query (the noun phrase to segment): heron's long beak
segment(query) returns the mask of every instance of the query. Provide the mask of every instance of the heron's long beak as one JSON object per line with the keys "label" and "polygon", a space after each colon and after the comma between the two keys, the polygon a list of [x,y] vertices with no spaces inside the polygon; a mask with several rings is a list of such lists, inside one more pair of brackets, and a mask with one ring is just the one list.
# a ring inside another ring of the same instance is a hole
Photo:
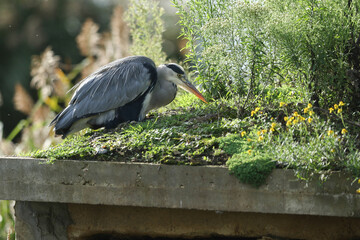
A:
{"label": "heron's long beak", "polygon": [[194,94],[195,95],[204,102],[207,103],[207,102],[203,96],[195,87],[195,86],[186,79],[181,79],[181,84],[179,84],[179,88],[180,87],[186,91]]}

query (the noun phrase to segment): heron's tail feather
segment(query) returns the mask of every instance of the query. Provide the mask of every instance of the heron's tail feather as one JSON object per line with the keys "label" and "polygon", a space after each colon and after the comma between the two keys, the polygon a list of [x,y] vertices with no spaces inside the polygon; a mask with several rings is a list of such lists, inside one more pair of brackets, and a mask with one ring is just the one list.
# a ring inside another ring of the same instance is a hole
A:
{"label": "heron's tail feather", "polygon": [[[85,125],[87,124],[83,124],[83,126],[76,124],[80,119],[74,116],[74,111],[73,106],[70,105],[57,115],[54,119],[50,124],[50,126],[54,125],[54,131],[56,135],[62,135],[62,138],[64,138],[69,134],[73,132],[74,132],[74,125],[76,125],[76,129],[80,130],[88,126]],[[85,123],[84,121],[81,122]]]}

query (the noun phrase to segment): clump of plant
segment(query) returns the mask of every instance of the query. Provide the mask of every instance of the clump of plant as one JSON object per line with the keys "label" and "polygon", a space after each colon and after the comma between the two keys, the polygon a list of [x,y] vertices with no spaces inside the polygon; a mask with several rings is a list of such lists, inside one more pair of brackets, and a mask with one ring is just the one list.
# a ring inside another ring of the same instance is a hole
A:
{"label": "clump of plant", "polygon": [[175,0],[174,3],[178,10],[182,27],[182,36],[188,40],[186,47],[189,51],[187,55],[187,60],[191,63],[197,74],[196,81],[207,91],[207,96],[216,99],[223,97],[230,97],[236,99],[238,107],[242,109],[246,108],[250,105],[254,104],[254,100],[260,95],[266,86],[274,83],[275,63],[276,59],[275,50],[271,40],[267,37],[268,33],[264,29],[264,24],[267,20],[268,12],[263,3],[256,1],[244,2],[246,1],[230,1],[226,0],[214,1],[181,1]]}
{"label": "clump of plant", "polygon": [[[256,162],[263,163],[263,166],[267,171],[275,167],[275,163],[279,166],[293,169],[297,177],[303,180],[308,180],[316,176],[323,182],[334,171],[343,170],[351,173],[357,178],[360,168],[360,152],[356,144],[356,139],[349,132],[348,128],[342,117],[342,110],[345,105],[342,101],[332,107],[326,113],[329,118],[321,117],[321,112],[315,113],[315,109],[311,103],[299,108],[293,112],[288,110],[289,105],[283,102],[279,103],[283,113],[275,119],[272,112],[259,107],[253,110],[247,120],[249,122],[253,122],[253,126],[243,130],[240,134],[234,135],[224,139],[220,145],[224,145],[223,149],[234,154],[232,158],[228,160],[227,164],[232,172],[236,172],[237,176],[245,181],[249,181],[246,177],[246,172],[250,166],[257,167]],[[339,118],[339,122],[330,121],[332,116]],[[254,160],[252,164],[243,164]],[[267,175],[262,173],[262,177]],[[255,167],[252,171],[256,172]]]}
{"label": "clump of plant", "polygon": [[[296,174],[300,178],[307,179],[317,173],[323,181],[330,171],[339,170],[351,171],[355,175],[357,170],[351,166],[359,166],[358,162],[360,158],[360,152],[356,144],[356,139],[348,130],[348,126],[344,121],[342,113],[345,105],[341,100],[338,104],[333,104],[334,108],[330,107],[328,113],[329,119],[320,118],[320,111],[317,115],[311,103],[298,111],[288,112],[284,109],[286,115],[283,120],[285,124],[285,130],[273,138],[273,148],[276,153],[278,161],[285,162],[295,169]],[[338,117],[340,122],[331,121],[331,116]],[[287,107],[284,104],[282,108]]]}
{"label": "clump of plant", "polygon": [[198,83],[203,87],[212,98],[230,97],[236,100],[239,114],[245,109],[255,108],[257,104],[267,104],[269,99],[275,99],[277,89],[293,91],[298,91],[299,97],[298,101],[303,103],[310,101],[317,107],[327,108],[332,102],[345,101],[349,103],[347,116],[355,119],[359,118],[360,94],[360,44],[359,11],[360,5],[359,1],[283,1],[275,0],[263,2],[259,1],[214,1],[196,0],[184,1],[174,0],[174,4],[178,10],[183,37],[189,40],[186,47],[189,51],[187,58],[196,71]]}
{"label": "clump of plant", "polygon": [[357,117],[360,110],[360,90],[359,86],[360,80],[360,23],[360,2],[351,0],[329,1],[305,1],[301,0],[293,1],[288,0],[284,1],[272,0],[265,3],[271,17],[268,21],[267,27],[265,31],[269,32],[269,39],[278,46],[277,53],[280,58],[278,64],[279,69],[283,69],[282,76],[287,78],[299,86],[303,86],[304,90],[315,106],[326,107],[341,100],[348,103],[348,109]]}
{"label": "clump of plant", "polygon": [[276,166],[276,162],[272,160],[269,156],[264,156],[263,154],[255,155],[250,157],[245,153],[235,154],[227,163],[228,168],[229,166],[229,171],[237,177],[240,181],[244,183],[249,184],[257,188],[264,184],[267,178],[271,173]]}
{"label": "clump of plant", "polygon": [[229,171],[237,177],[241,182],[249,184],[255,187],[259,187],[264,184],[267,178],[271,173],[276,166],[276,162],[271,157],[264,149],[267,145],[255,144],[252,143],[253,139],[245,136],[247,135],[245,131],[241,131],[241,134],[230,134],[226,136],[219,139],[220,145],[218,146],[227,153],[232,155],[226,163],[229,168]]}

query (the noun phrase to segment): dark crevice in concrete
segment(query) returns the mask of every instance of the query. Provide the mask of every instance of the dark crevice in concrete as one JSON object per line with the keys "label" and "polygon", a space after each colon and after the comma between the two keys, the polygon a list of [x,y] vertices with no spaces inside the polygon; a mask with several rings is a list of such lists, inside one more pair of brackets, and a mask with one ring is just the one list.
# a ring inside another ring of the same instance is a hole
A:
{"label": "dark crevice in concrete", "polygon": [[128,236],[111,233],[107,234],[101,233],[100,234],[96,234],[86,237],[81,238],[78,240],[301,240],[299,239],[293,239],[270,236],[258,237],[228,237],[224,236],[214,235],[210,237],[205,237],[183,238],[179,238],[163,237],[159,237],[137,236]]}

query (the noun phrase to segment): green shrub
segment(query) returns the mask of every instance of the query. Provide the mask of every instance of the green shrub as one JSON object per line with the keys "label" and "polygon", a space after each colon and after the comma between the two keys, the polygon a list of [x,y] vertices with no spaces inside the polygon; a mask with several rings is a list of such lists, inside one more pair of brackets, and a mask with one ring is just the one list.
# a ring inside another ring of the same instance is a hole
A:
{"label": "green shrub", "polygon": [[197,79],[198,83],[206,90],[207,94],[213,98],[246,96],[242,103],[244,108],[249,99],[254,99],[256,95],[260,94],[264,87],[273,81],[274,64],[275,58],[272,42],[267,40],[268,33],[264,31],[264,24],[267,18],[268,12],[262,3],[258,1],[249,2],[243,1],[230,1],[226,0],[214,1],[199,0],[181,1],[175,0],[174,3],[178,10],[182,27],[182,34],[188,41],[187,47],[190,51],[186,57],[193,65],[198,74]]}
{"label": "green shrub", "polygon": [[224,137],[218,139],[219,144],[219,148],[223,149],[226,153],[232,156],[226,163],[229,168],[230,173],[234,174],[240,181],[244,183],[249,184],[255,187],[258,187],[265,183],[266,179],[275,167],[277,162],[271,160],[271,155],[264,148],[261,141],[258,141],[251,139],[258,134],[251,134],[250,138],[247,137],[244,131],[239,134],[229,134]]}
{"label": "green shrub", "polygon": [[[341,100],[349,103],[349,110],[355,112],[360,110],[360,46],[358,37],[360,33],[360,2],[344,0],[331,1],[313,0],[315,1],[295,0],[246,1],[228,0],[211,1],[205,0],[191,0],[187,1],[173,0],[177,8],[182,28],[182,35],[189,41],[186,47],[190,50],[187,57],[197,72],[197,80],[212,98],[230,96],[237,99],[239,110],[247,109],[256,103],[264,103],[277,88],[295,89],[301,93],[300,98],[302,102],[312,101],[314,105],[327,108],[330,104]],[[355,113],[355,118],[359,117],[359,113]]]}
{"label": "green shrub", "polygon": [[249,157],[249,154],[245,153],[241,153],[239,154],[235,154],[232,158],[227,161],[227,166],[229,167],[229,171],[237,177],[240,181],[244,183],[249,184],[257,188],[264,184],[267,178],[275,167],[277,162],[270,160],[272,159],[268,156],[260,154]]}
{"label": "green shrub", "polygon": [[286,69],[287,72],[283,71],[289,79],[299,86],[303,86],[312,101],[317,105],[328,106],[334,102],[342,101],[350,103],[350,109],[360,111],[360,88],[356,87],[360,82],[360,51],[359,39],[360,29],[360,1],[336,0],[337,1],[328,0],[324,1],[320,0],[309,1],[299,0],[294,1],[290,0],[271,0],[267,2],[267,8],[271,17],[266,30],[269,34],[270,39],[278,46],[278,54],[281,60],[278,64],[280,69]]}

